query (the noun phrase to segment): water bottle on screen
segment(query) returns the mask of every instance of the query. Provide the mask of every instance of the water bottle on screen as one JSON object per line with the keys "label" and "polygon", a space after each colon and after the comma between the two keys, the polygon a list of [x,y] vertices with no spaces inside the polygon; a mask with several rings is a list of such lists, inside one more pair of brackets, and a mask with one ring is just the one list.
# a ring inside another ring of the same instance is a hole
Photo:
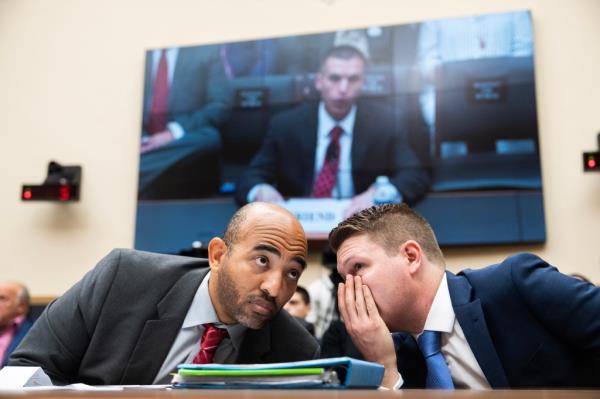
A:
{"label": "water bottle on screen", "polygon": [[400,194],[394,185],[392,184],[387,176],[378,176],[375,183],[375,190],[373,200],[375,206],[391,203],[401,203],[402,199]]}

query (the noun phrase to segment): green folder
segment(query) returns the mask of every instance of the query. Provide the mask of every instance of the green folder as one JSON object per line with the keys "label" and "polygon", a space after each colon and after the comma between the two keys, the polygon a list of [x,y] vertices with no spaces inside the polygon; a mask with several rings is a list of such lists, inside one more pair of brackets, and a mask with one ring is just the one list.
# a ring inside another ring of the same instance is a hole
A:
{"label": "green folder", "polygon": [[298,375],[319,375],[324,372],[324,368],[293,368],[287,369],[239,369],[235,370],[227,369],[229,370],[183,369],[178,370],[178,374],[184,376],[251,376]]}

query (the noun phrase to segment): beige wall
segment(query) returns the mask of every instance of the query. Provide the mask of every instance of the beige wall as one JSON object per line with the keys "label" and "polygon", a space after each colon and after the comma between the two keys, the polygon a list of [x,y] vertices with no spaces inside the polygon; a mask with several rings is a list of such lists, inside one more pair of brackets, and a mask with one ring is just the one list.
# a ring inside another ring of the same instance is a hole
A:
{"label": "beige wall", "polygon": [[[533,250],[566,272],[579,271],[600,282],[600,174],[583,174],[580,165],[581,151],[594,149],[600,125],[600,72],[600,22],[600,0],[461,0],[289,0],[153,1],[143,0],[69,1],[0,0],[0,112],[2,125],[0,155],[1,279],[23,279],[36,295],[59,295],[112,248],[133,246],[144,49],[163,46],[197,44],[417,21],[433,18],[520,9],[532,9],[535,33],[538,110],[548,239],[545,246],[471,248],[447,250],[449,268],[476,267],[498,261],[511,252]],[[66,164],[82,164],[84,172],[81,202],[67,205],[19,202],[21,184],[42,181],[50,158]]]}

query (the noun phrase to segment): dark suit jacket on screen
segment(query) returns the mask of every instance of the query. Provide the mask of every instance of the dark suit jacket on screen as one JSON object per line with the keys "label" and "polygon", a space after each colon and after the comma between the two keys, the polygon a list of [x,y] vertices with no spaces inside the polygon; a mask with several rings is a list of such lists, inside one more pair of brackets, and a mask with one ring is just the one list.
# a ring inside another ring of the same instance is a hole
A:
{"label": "dark suit jacket on screen", "polygon": [[[28,335],[9,360],[9,364],[15,366],[41,366],[54,382],[60,384],[80,382],[94,385],[111,384],[151,384],[176,338],[194,296],[202,280],[208,272],[206,260],[128,250],[114,250],[79,282],[46,308]],[[284,311],[280,311],[277,316],[258,330],[248,329],[239,351],[237,363],[257,363],[308,360],[318,356],[319,349],[316,340]]]}
{"label": "dark suit jacket on screen", "polygon": [[[452,303],[456,316],[471,348],[488,381],[493,388],[590,387],[600,387],[600,288],[562,274],[538,257],[530,254],[519,254],[508,258],[502,263],[478,270],[465,270],[457,275],[447,272],[448,285]],[[405,334],[394,334],[398,358],[398,367],[405,381],[405,388],[423,388],[426,372],[423,358],[412,336]]]}
{"label": "dark suit jacket on screen", "polygon": [[[241,204],[245,203],[249,192],[254,185],[261,183],[273,184],[284,197],[310,197],[315,176],[314,171],[318,122],[318,104],[308,104],[280,113],[272,118],[269,130],[260,149],[243,175],[236,196],[237,201]],[[362,101],[358,103],[351,150],[352,172],[355,194],[366,191],[379,175],[387,175],[403,196],[405,202],[412,204],[427,192],[430,182],[429,174],[399,130],[395,126],[393,114],[389,108]]]}
{"label": "dark suit jacket on screen", "polygon": [[[219,183],[220,173],[218,166],[221,148],[221,137],[219,129],[228,117],[230,97],[230,92],[219,57],[218,46],[179,47],[168,99],[168,122],[178,122],[185,131],[184,137],[141,155],[139,171],[139,199],[145,200],[201,197],[216,192]],[[146,59],[142,132],[143,137],[147,135],[153,94],[152,51],[148,51]]]}

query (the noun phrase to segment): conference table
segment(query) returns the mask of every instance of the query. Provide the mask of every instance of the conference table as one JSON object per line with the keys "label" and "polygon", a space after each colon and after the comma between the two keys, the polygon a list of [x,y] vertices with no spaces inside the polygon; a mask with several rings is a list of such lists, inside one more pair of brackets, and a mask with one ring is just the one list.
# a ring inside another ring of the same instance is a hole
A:
{"label": "conference table", "polygon": [[485,398],[500,399],[600,399],[600,390],[503,390],[487,391],[465,390],[448,391],[420,390],[383,391],[371,390],[140,390],[128,389],[121,391],[6,391],[0,391],[0,399],[54,399],[59,398],[88,399],[114,399],[118,398],[131,399],[180,399],[203,398],[226,399],[298,399],[302,398],[311,399],[321,398],[330,399],[370,399],[388,397],[398,397],[404,399],[481,399]]}

